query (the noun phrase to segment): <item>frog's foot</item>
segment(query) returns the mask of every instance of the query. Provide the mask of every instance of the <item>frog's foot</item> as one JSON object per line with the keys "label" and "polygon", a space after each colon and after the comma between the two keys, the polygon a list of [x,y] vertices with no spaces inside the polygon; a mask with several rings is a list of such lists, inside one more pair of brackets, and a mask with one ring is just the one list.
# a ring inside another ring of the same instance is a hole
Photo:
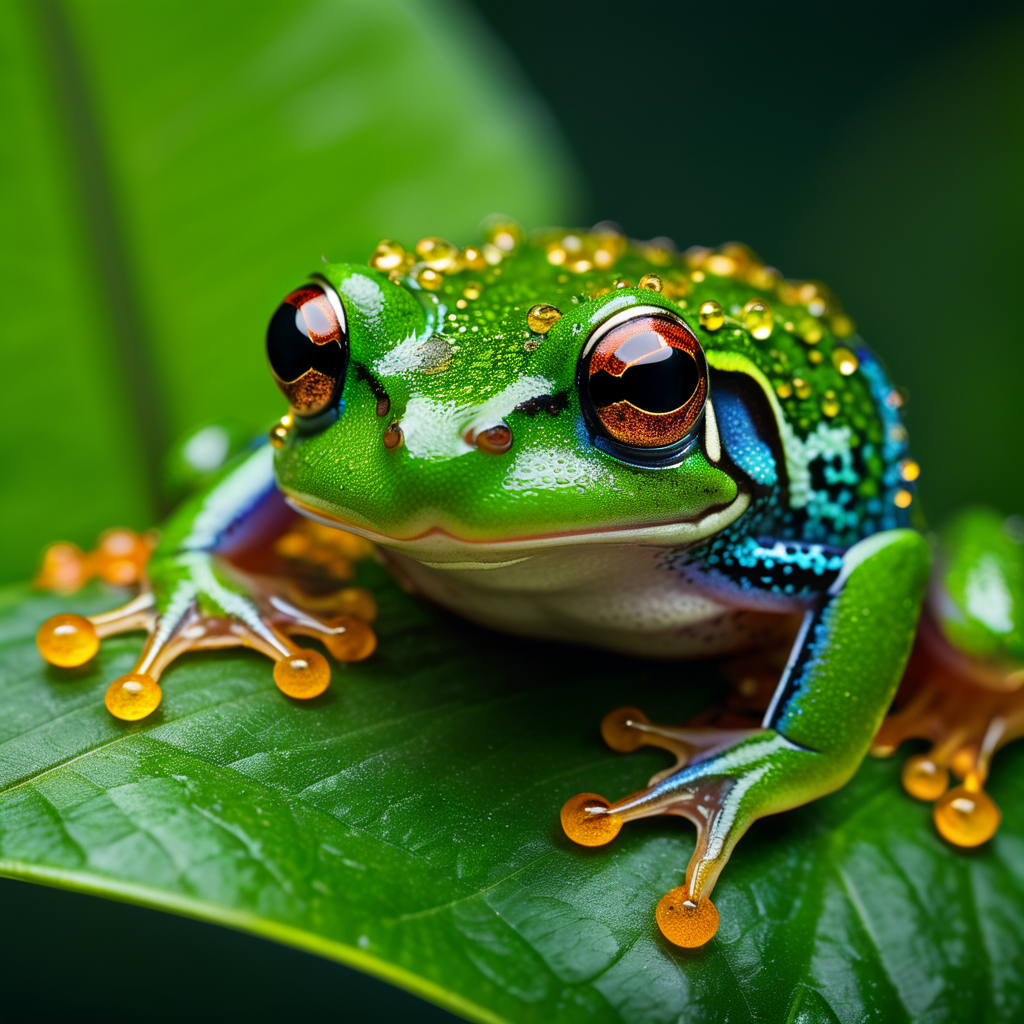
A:
{"label": "frog's foot", "polygon": [[564,804],[560,816],[565,835],[582,846],[600,846],[613,840],[625,821],[665,814],[687,817],[697,828],[697,843],[687,869],[685,884],[665,895],[656,908],[656,920],[665,937],[678,946],[690,948],[705,945],[717,932],[719,916],[709,896],[737,841],[761,811],[753,811],[757,803],[754,793],[776,746],[788,744],[776,732],[762,729],[676,728],[654,724],[636,708],[620,708],[604,717],[601,728],[604,739],[615,751],[631,752],[645,745],[663,748],[676,756],[676,765],[653,776],[646,788],[613,803],[593,793],[581,793]]}
{"label": "frog's foot", "polygon": [[141,534],[125,528],[112,528],[99,535],[95,549],[87,553],[70,542],[56,542],[45,549],[41,566],[32,584],[38,589],[55,591],[59,593],[74,593],[94,577],[115,586],[138,585],[157,540],[153,531]]}
{"label": "frog's foot", "polygon": [[[300,635],[318,638],[338,661],[355,661],[370,656],[377,642],[369,623],[353,614],[327,617],[279,595],[279,582],[220,568],[206,554],[187,554],[162,567],[167,595],[159,598],[147,585],[135,599],[111,612],[89,617],[65,614],[54,616],[42,625],[36,639],[42,656],[56,667],[81,666],[95,655],[103,637],[144,628],[149,637],[132,671],[113,682],[106,693],[106,706],[115,717],[134,721],[154,712],[163,697],[158,680],[174,659],[189,651],[245,646],[259,651],[274,661],[274,680],[284,694],[307,700],[322,693],[330,682],[330,667],[319,652],[301,649],[290,637]],[[334,599],[366,611],[376,611],[358,588],[346,588],[356,592],[356,600],[329,594]]]}
{"label": "frog's foot", "polygon": [[[939,833],[952,844],[969,848],[991,839],[1000,824],[1001,812],[984,788],[993,756],[999,748],[1024,734],[1024,689],[1017,680],[1015,689],[981,685],[962,666],[935,659],[920,640],[901,690],[904,704],[884,721],[870,748],[874,756],[891,756],[905,739],[925,739],[933,744],[928,752],[911,756],[902,766],[902,782],[907,792],[919,800],[934,802],[933,817]],[[963,781],[950,789],[950,773]]]}
{"label": "frog's foot", "polygon": [[351,580],[355,572],[354,563],[371,558],[374,552],[374,546],[364,538],[305,519],[299,519],[291,529],[280,537],[273,546],[274,554],[286,562],[289,574],[299,576],[312,583],[319,582],[325,585]]}

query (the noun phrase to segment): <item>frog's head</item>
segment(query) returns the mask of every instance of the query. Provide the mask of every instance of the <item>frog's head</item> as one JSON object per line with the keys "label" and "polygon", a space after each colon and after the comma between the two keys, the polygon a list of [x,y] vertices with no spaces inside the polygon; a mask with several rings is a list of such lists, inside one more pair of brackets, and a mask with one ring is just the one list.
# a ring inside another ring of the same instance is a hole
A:
{"label": "frog's head", "polygon": [[742,512],[749,500],[722,466],[699,322],[680,300],[684,284],[614,232],[557,235],[579,251],[558,253],[544,236],[524,244],[515,226],[497,225],[483,244],[460,249],[440,239],[423,239],[410,255],[394,242],[381,242],[368,267],[336,263],[286,298],[271,321],[267,346],[272,371],[293,409],[273,431],[278,483],[298,510],[427,562],[465,560],[470,549],[486,560],[514,549],[620,540],[674,545],[713,533]]}

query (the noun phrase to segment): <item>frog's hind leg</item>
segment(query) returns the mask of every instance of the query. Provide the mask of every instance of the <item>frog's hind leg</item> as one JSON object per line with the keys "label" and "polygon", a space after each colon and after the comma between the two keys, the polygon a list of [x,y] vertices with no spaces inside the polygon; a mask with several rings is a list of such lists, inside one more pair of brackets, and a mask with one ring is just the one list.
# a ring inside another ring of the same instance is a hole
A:
{"label": "frog's hind leg", "polygon": [[[906,739],[923,739],[932,743],[929,751],[908,757],[901,769],[903,787],[915,798],[934,803],[933,818],[941,835],[956,846],[977,846],[991,838],[1001,822],[1001,812],[984,789],[993,756],[1001,747],[1024,734],[1024,687],[1009,688],[980,685],[979,678],[972,678],[967,666],[948,647],[931,621],[925,619],[901,690],[902,706],[886,719],[872,743],[871,753],[880,757],[891,756]],[[951,773],[962,782],[949,789]]]}
{"label": "frog's hind leg", "polygon": [[626,821],[661,815],[684,816],[697,827],[697,842],[686,871],[685,884],[664,895],[655,911],[660,930],[675,945],[691,948],[703,945],[717,932],[719,916],[709,897],[737,842],[757,818],[780,809],[774,776],[789,767],[804,775],[818,755],[791,743],[773,730],[663,729],[651,733],[633,720],[626,735],[641,733],[649,744],[672,750],[678,758],[693,754],[693,760],[684,767],[657,774],[643,790],[615,802],[591,793],[579,794],[564,805],[560,817],[567,836],[579,845],[598,846],[612,841]]}
{"label": "frog's hind leg", "polygon": [[[914,653],[897,699],[898,710],[884,722],[871,747],[876,756],[891,755],[906,738],[930,740],[930,751],[910,757],[901,770],[905,789],[916,798],[935,802],[934,819],[939,832],[954,845],[976,846],[990,838],[999,826],[1001,814],[984,789],[993,755],[1000,747],[1024,734],[1024,563],[1024,523],[1019,516],[1006,519],[990,509],[976,508],[959,513],[938,535],[938,554],[931,579],[927,609],[920,622]],[[949,790],[950,772],[963,782]]]}
{"label": "frog's hind leg", "polygon": [[820,596],[811,602],[769,706],[758,728],[721,729],[708,727],[673,728],[652,723],[639,711],[627,707],[605,717],[601,732],[615,750],[630,751],[647,744],[664,748],[675,756],[675,766],[655,776],[643,790],[614,802],[592,793],[582,793],[565,803],[560,816],[566,836],[580,845],[599,846],[612,841],[626,821],[659,815],[684,816],[697,826],[697,843],[687,868],[684,885],[668,893],[659,903],[655,917],[664,936],[678,946],[693,947],[707,943],[717,931],[718,915],[709,897],[737,842],[756,819],[792,808],[838,789],[854,774],[892,699],[907,660],[926,583],[930,556],[924,540],[916,533],[897,529],[865,539],[843,555],[841,570]]}
{"label": "frog's hind leg", "polygon": [[602,737],[610,748],[621,753],[631,753],[643,746],[657,747],[672,753],[676,758],[675,765],[656,774],[650,779],[649,786],[654,785],[696,760],[705,761],[717,753],[760,731],[754,728],[726,728],[703,726],[672,727],[653,723],[639,708],[621,707],[607,714],[601,724]]}

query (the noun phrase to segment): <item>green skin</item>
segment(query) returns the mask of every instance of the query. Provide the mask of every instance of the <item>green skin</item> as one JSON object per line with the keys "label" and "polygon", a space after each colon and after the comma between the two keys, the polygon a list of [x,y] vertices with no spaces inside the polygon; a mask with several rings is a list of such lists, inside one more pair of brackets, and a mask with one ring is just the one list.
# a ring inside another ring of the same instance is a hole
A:
{"label": "green skin", "polygon": [[[911,649],[932,566],[931,548],[896,501],[898,460],[905,452],[898,422],[885,408],[887,383],[854,336],[836,310],[800,304],[770,281],[753,286],[743,274],[694,273],[681,258],[632,244],[608,271],[573,272],[550,262],[543,238],[487,269],[446,274],[437,292],[419,287],[416,269],[395,281],[379,270],[342,263],[320,271],[344,307],[351,356],[336,408],[316,418],[297,417],[272,462],[277,486],[300,512],[370,538],[392,553],[392,566],[421,589],[463,613],[522,632],[602,643],[600,623],[591,636],[545,587],[534,592],[521,576],[446,570],[477,557],[493,566],[505,556],[573,559],[573,571],[609,550],[608,531],[692,525],[696,533],[662,541],[641,538],[635,551],[658,551],[660,560],[649,572],[652,608],[663,600],[665,582],[712,598],[718,611],[804,624],[761,730],[714,747],[614,809],[621,818],[686,812],[698,793],[717,795],[686,877],[691,900],[707,896],[738,839],[754,819],[808,802],[843,785],[856,771],[893,698]],[[591,333],[614,314],[640,306],[655,306],[687,322],[705,350],[723,457],[705,419],[696,429],[697,442],[681,462],[655,466],[608,452],[588,428],[578,384],[580,355]],[[269,484],[269,450],[264,448],[233,463],[168,522],[148,570],[160,621],[169,632],[191,599],[208,615],[233,616],[261,629],[266,606],[246,582],[223,565],[224,532],[252,516]],[[941,630],[966,655],[1011,668],[1024,660],[1024,561],[1021,547],[993,513],[965,513],[943,536],[932,601]],[[790,544],[800,557],[822,545],[831,553],[831,568],[787,591],[778,566],[760,550],[745,569],[733,557],[764,536]],[[757,296],[769,299],[775,327],[762,339],[742,322],[742,305]],[[474,433],[501,424],[513,432],[511,451],[493,455],[472,444]],[[530,330],[527,311],[543,302],[564,314],[545,335]],[[823,444],[845,475],[828,490],[814,461]],[[584,581],[593,600],[615,593],[621,577],[613,570]],[[758,434],[741,418],[724,422],[727,394],[739,396],[732,407],[760,410]],[[774,453],[774,478],[770,481],[745,450],[748,441]],[[724,326],[702,327],[696,311],[711,299],[727,312]],[[545,394],[560,398],[558,414],[515,408]],[[642,628],[633,647],[626,626],[609,645],[645,653]],[[628,286],[649,272],[664,276],[663,292]],[[843,348],[862,352],[857,372],[842,372]],[[396,422],[404,429],[404,444],[389,449],[383,435]],[[651,649],[661,657],[708,654],[694,643],[691,649]],[[543,590],[545,626],[530,618],[530,605]],[[456,307],[471,281],[482,285],[480,297]],[[559,537],[556,555],[542,552],[541,540]],[[712,653],[743,646],[725,636]],[[391,408],[379,415],[382,392]]]}

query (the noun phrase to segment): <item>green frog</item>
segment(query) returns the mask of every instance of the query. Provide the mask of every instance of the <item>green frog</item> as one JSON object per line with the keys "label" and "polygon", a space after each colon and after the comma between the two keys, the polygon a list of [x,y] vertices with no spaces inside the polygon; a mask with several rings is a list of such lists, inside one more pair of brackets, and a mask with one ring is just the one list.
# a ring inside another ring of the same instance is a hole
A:
{"label": "green frog", "polygon": [[[614,709],[600,727],[617,752],[658,745],[676,760],[639,792],[613,800],[588,792],[569,798],[560,815],[565,834],[578,845],[604,845],[631,819],[666,814],[685,816],[697,827],[697,843],[683,882],[655,908],[659,928],[677,946],[698,947],[715,935],[719,917],[709,896],[736,843],[756,819],[803,804],[843,786],[868,752],[891,753],[909,735],[931,739],[932,749],[907,761],[902,780],[912,795],[933,801],[936,826],[954,845],[978,845],[995,833],[1000,812],[983,788],[993,751],[1024,731],[1024,529],[986,510],[967,511],[938,539],[926,533],[916,504],[918,465],[909,455],[901,397],[831,291],[819,282],[788,280],[741,244],[678,251],[666,240],[630,241],[614,225],[524,232],[500,216],[485,223],[480,241],[462,248],[433,236],[411,249],[383,240],[366,265],[329,264],[286,297],[271,318],[266,340],[269,369],[290,407],[268,439],[230,461],[163,526],[137,598],[102,617],[56,616],[39,630],[39,649],[53,664],[81,665],[110,633],[142,628],[149,638],[133,672],[111,684],[106,706],[124,720],[146,717],[160,702],[159,675],[187,650],[245,644],[273,658],[276,684],[290,697],[314,698],[329,684],[330,666],[321,652],[297,645],[295,635],[316,637],[339,659],[363,658],[373,650],[372,615],[349,590],[347,614],[330,614],[282,574],[267,573],[254,551],[324,552],[332,532],[347,545],[370,543],[403,585],[487,627],[665,660],[665,677],[677,678],[674,660],[767,651],[762,668],[742,677],[742,711],[696,725],[657,725],[636,708]],[[296,512],[312,525],[303,533],[288,526]],[[902,679],[901,704],[886,719]]]}

